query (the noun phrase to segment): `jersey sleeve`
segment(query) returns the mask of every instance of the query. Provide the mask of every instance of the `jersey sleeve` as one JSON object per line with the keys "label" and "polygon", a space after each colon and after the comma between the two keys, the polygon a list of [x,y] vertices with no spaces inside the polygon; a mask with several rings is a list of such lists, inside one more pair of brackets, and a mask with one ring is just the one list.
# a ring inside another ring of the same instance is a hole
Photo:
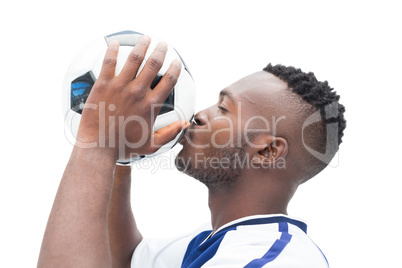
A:
{"label": "jersey sleeve", "polygon": [[190,236],[184,236],[171,239],[154,239],[144,238],[134,251],[131,262],[131,268],[137,268],[152,267],[169,268],[180,267],[188,244],[191,238]]}
{"label": "jersey sleeve", "polygon": [[195,235],[204,230],[208,229],[209,224],[205,224],[200,227],[193,233],[188,234],[173,238],[169,239],[162,239],[144,238],[135,250],[132,256],[131,263],[131,268],[176,268],[180,268],[186,251],[189,243],[193,239]]}
{"label": "jersey sleeve", "polygon": [[241,267],[250,268],[312,268],[328,268],[329,266],[324,256],[320,250],[304,232],[296,227],[290,225],[288,231],[280,233],[267,226],[266,230],[264,226],[259,227],[241,226],[236,230],[228,231],[213,257],[202,266],[204,268],[237,268]]}

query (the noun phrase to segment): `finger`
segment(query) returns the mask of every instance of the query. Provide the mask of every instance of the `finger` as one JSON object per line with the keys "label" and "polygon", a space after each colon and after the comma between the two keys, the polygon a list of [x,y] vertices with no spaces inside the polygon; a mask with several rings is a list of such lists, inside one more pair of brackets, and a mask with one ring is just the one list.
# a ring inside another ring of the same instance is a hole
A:
{"label": "finger", "polygon": [[119,75],[121,78],[123,82],[128,82],[135,78],[136,75],[145,57],[148,48],[151,41],[150,37],[145,35],[141,37],[140,38],[135,46],[130,53],[122,70]]}
{"label": "finger", "polygon": [[117,57],[119,48],[119,44],[117,40],[114,40],[110,42],[105,55],[100,73],[99,78],[103,78],[108,79],[113,78],[115,75],[115,69],[117,61]]}
{"label": "finger", "polygon": [[174,139],[183,129],[187,128],[190,124],[188,121],[183,120],[179,120],[172,123],[167,126],[155,131],[152,137],[153,139],[153,143],[155,147],[154,149],[157,149]]}
{"label": "finger", "polygon": [[147,60],[147,61],[144,67],[141,71],[136,80],[137,82],[142,83],[144,87],[149,88],[153,80],[163,65],[167,50],[167,45],[166,43],[160,42]]}
{"label": "finger", "polygon": [[169,95],[172,90],[176,84],[179,76],[180,76],[181,68],[182,65],[180,60],[178,59],[174,59],[176,60],[173,60],[168,69],[164,75],[161,80],[154,89],[150,95],[152,99],[156,103],[163,103]]}

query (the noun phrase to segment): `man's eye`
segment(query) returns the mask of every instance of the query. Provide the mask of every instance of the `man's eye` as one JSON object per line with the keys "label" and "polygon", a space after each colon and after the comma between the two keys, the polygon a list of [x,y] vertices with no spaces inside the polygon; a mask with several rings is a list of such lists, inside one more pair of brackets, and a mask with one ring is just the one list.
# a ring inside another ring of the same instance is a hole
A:
{"label": "man's eye", "polygon": [[221,106],[218,106],[219,109],[223,111],[227,112],[229,111],[225,108]]}

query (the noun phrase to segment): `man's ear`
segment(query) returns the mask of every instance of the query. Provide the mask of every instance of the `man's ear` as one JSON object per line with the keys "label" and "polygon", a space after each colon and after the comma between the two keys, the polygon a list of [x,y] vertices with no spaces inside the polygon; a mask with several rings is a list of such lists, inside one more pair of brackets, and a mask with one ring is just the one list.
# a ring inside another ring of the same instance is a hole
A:
{"label": "man's ear", "polygon": [[286,158],[288,151],[288,145],[287,140],[281,137],[277,137],[270,135],[263,135],[256,137],[253,141],[252,147],[253,161],[252,159],[254,165],[262,165],[267,166],[268,163],[271,166],[280,159],[282,162],[284,158]]}

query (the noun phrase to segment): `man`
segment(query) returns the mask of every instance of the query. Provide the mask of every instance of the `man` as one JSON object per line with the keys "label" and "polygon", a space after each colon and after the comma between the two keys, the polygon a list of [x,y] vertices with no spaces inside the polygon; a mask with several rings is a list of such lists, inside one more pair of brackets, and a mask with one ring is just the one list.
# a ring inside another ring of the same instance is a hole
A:
{"label": "man", "polygon": [[[151,134],[141,148],[114,146],[83,148],[86,143],[98,143],[100,137],[113,142],[105,144],[120,144],[119,140],[124,139],[134,143],[142,139],[142,133],[152,130],[151,106],[163,102],[175,84],[180,71],[179,61],[173,62],[157,87],[151,91],[150,84],[162,65],[166,51],[166,45],[162,43],[157,46],[137,78],[135,77],[151,40],[145,36],[136,45],[119,76],[114,76],[118,42],[111,42],[107,51],[100,76],[93,88],[87,102],[93,104],[104,102],[107,106],[113,104],[114,109],[107,109],[105,118],[138,115],[146,120],[148,130],[132,121],[123,129],[111,121],[101,126],[97,119],[99,111],[95,108],[84,109],[77,137],[77,141],[59,187],[44,236],[38,267],[113,267],[175,267],[328,267],[325,257],[306,234],[306,224],[287,216],[287,205],[300,184],[304,183],[325,168],[336,152],[345,128],[344,107],[338,103],[339,98],[326,83],[318,82],[312,73],[307,74],[291,67],[269,65],[262,71],[247,76],[221,91],[216,104],[196,114],[193,122],[176,122]],[[187,128],[186,134],[180,142],[184,147],[175,160],[177,168],[208,186],[211,215],[211,228],[197,230],[191,235],[163,242],[143,239],[137,227],[131,210],[130,199],[131,168],[126,166],[116,166],[116,160],[132,153],[149,154],[175,137],[183,128]]]}

